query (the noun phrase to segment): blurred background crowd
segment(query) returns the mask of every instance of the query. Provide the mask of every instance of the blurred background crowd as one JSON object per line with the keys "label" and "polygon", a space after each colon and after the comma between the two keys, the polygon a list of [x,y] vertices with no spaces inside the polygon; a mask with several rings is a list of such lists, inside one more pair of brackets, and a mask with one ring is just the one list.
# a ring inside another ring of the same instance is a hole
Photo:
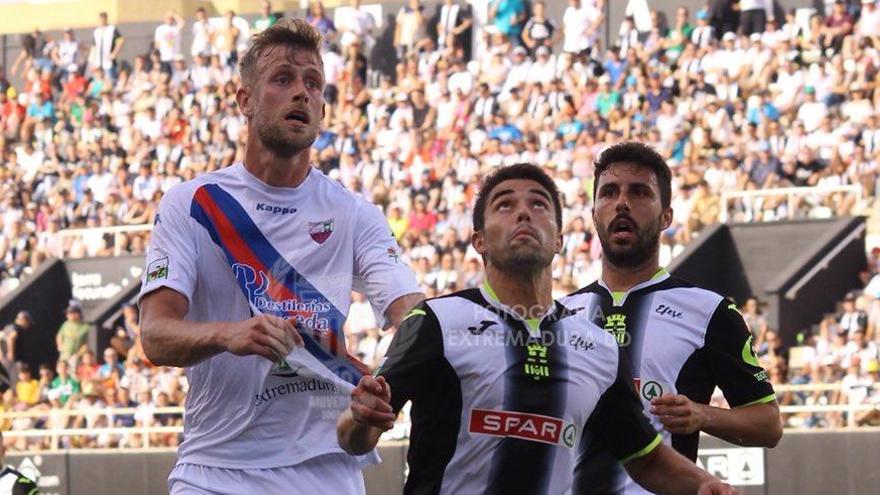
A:
{"label": "blurred background crowd", "polygon": [[[523,161],[538,163],[553,175],[563,193],[564,247],[553,268],[558,297],[591,283],[599,276],[601,249],[591,221],[592,163],[607,144],[632,138],[657,147],[673,167],[673,226],[661,236],[661,261],[664,265],[725,212],[736,221],[818,218],[874,211],[878,195],[880,11],[873,0],[829,2],[814,16],[800,19],[793,10],[777,16],[763,1],[741,2],[739,12],[728,8],[731,2],[711,1],[695,12],[680,7],[671,19],[649,10],[645,2],[629,2],[626,20],[606,33],[603,0],[569,0],[562,17],[548,18],[544,2],[518,0],[409,2],[381,24],[357,0],[331,19],[320,2],[311,2],[306,12],[278,12],[266,1],[261,16],[244,18],[231,11],[211,20],[203,10],[190,19],[168,12],[148,51],[128,60],[119,56],[127,34],[101,15],[90,37],[78,40],[73,32],[24,34],[20,56],[0,76],[0,296],[14,289],[46,259],[141,254],[149,241],[149,229],[113,234],[98,230],[71,237],[58,234],[69,229],[152,224],[161,195],[175,184],[242,160],[246,129],[233,97],[240,82],[236,62],[249,37],[284,15],[303,15],[325,35],[326,128],[313,145],[313,165],[381,207],[428,297],[481,284],[481,261],[469,246],[471,206],[482,177],[496,167]],[[181,404],[187,389],[182,370],[150,366],[139,349],[136,306],[127,307],[110,348],[89,350],[85,337],[89,328],[74,300],[58,333],[59,363],[30,369],[17,362],[16,348],[34,317],[21,312],[0,337],[1,356],[10,379],[0,411],[46,410],[45,419],[21,418],[1,427],[15,429],[180,424],[180,414],[155,413],[154,408]],[[785,350],[761,314],[761,301],[741,301],[761,359],[775,384],[845,383],[845,392],[781,392],[781,404],[879,403],[880,397],[867,386],[877,381],[880,310],[880,251],[873,251],[862,290],[842,300],[839,311],[800,335],[801,346]],[[392,336],[378,329],[368,302],[356,294],[346,326],[350,351],[372,366],[381,357]],[[819,194],[792,201],[770,197],[722,202],[722,192],[785,187],[859,185],[863,195]],[[145,440],[138,435],[96,434],[65,438],[66,446],[137,446]],[[844,424],[844,413],[787,415],[789,426],[818,427]],[[136,408],[135,413],[115,416],[87,411],[107,405]],[[150,444],[174,445],[178,435],[155,433]],[[50,440],[18,438],[18,449]],[[859,423],[877,424],[877,414],[865,413]],[[69,417],[52,413],[66,408],[83,412]]]}

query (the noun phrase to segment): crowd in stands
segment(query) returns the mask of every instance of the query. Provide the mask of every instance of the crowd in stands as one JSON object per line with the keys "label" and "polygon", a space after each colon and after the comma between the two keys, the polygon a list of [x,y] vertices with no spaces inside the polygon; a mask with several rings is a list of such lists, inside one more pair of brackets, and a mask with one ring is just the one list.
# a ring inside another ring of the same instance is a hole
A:
{"label": "crowd in stands", "polygon": [[[398,12],[379,20],[356,0],[331,17],[317,1],[304,12],[275,13],[269,1],[250,21],[230,11],[211,19],[201,8],[191,20],[169,12],[147,51],[129,60],[120,57],[126,32],[102,15],[90,38],[77,40],[70,29],[58,36],[36,30],[22,37],[22,52],[7,74],[0,68],[0,293],[8,293],[46,259],[141,254],[149,241],[148,229],[108,235],[99,230],[77,236],[59,236],[66,229],[152,224],[161,195],[176,184],[242,159],[246,124],[233,98],[240,82],[236,64],[249,36],[274,23],[280,14],[303,15],[325,35],[326,127],[313,146],[313,165],[380,206],[428,297],[480,284],[480,260],[469,246],[471,205],[482,177],[495,167],[525,161],[541,164],[553,175],[563,193],[564,247],[554,263],[555,295],[564,295],[598,278],[601,250],[591,222],[592,162],[607,144],[632,138],[660,149],[673,168],[673,226],[661,235],[661,262],[665,264],[727,208],[737,222],[842,215],[872,207],[878,191],[880,10],[871,0],[826,2],[825,12],[773,12],[771,7],[739,12],[726,8],[731,2],[713,1],[694,13],[681,6],[668,18],[637,1],[628,2],[626,20],[606,34],[603,0],[570,0],[561,18],[549,18],[542,0],[407,2]],[[104,364],[87,348],[74,304],[59,334],[59,364],[29,371],[16,364],[14,340],[31,316],[22,313],[3,335],[3,360],[15,384],[4,393],[0,411],[47,410],[45,419],[18,418],[4,428],[157,424],[177,425],[180,415],[152,414],[153,407],[181,404],[187,387],[181,370],[149,366],[138,349],[136,308],[130,307],[112,347],[100,351]],[[851,385],[848,393],[780,393],[784,405],[878,400],[862,383],[876,380],[880,279],[865,277],[866,289],[839,318],[829,316],[815,335],[807,335],[795,367],[760,314],[756,300],[743,304],[762,360],[775,383],[817,383],[840,379]],[[347,324],[349,350],[370,365],[376,363],[391,339],[377,327],[368,303],[356,295]],[[865,194],[825,193],[791,200],[773,196],[721,203],[721,192],[785,187],[859,185]],[[63,438],[71,446],[140,445],[144,438],[98,434]],[[88,413],[68,418],[52,413],[66,408],[85,411],[106,405],[133,406],[139,412],[115,417]],[[811,426],[841,423],[845,415],[791,415],[790,425]],[[175,444],[176,435],[155,434],[152,443]],[[18,438],[18,448],[48,440]]]}

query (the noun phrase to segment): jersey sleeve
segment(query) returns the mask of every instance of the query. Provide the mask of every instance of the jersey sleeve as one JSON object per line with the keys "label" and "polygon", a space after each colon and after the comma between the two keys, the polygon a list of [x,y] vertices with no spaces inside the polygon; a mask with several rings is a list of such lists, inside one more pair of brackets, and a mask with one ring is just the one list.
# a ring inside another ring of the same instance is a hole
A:
{"label": "jersey sleeve", "polygon": [[34,481],[22,475],[19,475],[12,487],[11,495],[37,495],[40,493],[36,484]]}
{"label": "jersey sleeve", "polygon": [[354,247],[354,262],[353,285],[354,290],[365,294],[370,302],[380,326],[384,326],[385,312],[390,305],[401,296],[421,292],[413,273],[401,256],[401,250],[384,216],[376,206],[364,202],[359,205],[358,217],[356,225],[357,232]]}
{"label": "jersey sleeve", "polygon": [[438,319],[426,302],[422,302],[410,311],[396,331],[385,357],[376,370],[376,376],[383,376],[388,383],[391,391],[391,405],[395,412],[399,411],[406,402],[418,398],[421,393],[436,393],[434,376],[444,358],[442,334]]}
{"label": "jersey sleeve", "polygon": [[707,366],[717,385],[721,390],[731,407],[772,402],[776,397],[767,373],[760,365],[752,346],[752,336],[745,322],[732,301],[724,299],[716,309],[708,325],[704,349]]}
{"label": "jersey sleeve", "polygon": [[145,270],[143,274],[139,300],[149,293],[163,287],[168,287],[183,295],[190,301],[195,288],[197,269],[196,257],[198,253],[192,219],[189,215],[189,206],[187,202],[187,189],[178,186],[171,189],[163,196],[159,206],[146,255]]}
{"label": "jersey sleeve", "polygon": [[636,396],[625,354],[618,352],[618,366],[615,380],[600,398],[595,409],[589,417],[586,428],[592,432],[620,463],[625,463],[650,453],[661,443],[662,439],[643,412],[641,401]]}

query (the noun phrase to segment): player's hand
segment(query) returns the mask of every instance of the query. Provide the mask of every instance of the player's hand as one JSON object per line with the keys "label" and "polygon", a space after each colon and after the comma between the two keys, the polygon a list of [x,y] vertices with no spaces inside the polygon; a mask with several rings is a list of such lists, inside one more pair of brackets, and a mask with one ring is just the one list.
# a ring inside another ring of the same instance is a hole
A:
{"label": "player's hand", "polygon": [[675,434],[689,434],[703,429],[706,419],[703,405],[695,403],[685,396],[680,394],[667,395],[656,398],[651,401],[652,406],[650,412],[656,416],[668,432]]}
{"label": "player's hand", "polygon": [[731,486],[718,480],[712,480],[701,485],[698,491],[698,495],[736,495],[738,492]]}
{"label": "player's hand", "polygon": [[302,338],[291,322],[272,315],[260,314],[249,319],[232,324],[228,327],[225,337],[225,349],[229,352],[236,355],[257,355],[265,358],[274,363],[284,359],[294,347],[304,345]]}
{"label": "player's hand", "polygon": [[357,424],[376,427],[386,431],[392,428],[396,417],[390,404],[391,395],[389,386],[383,377],[374,377],[370,375],[364,375],[351,395],[351,405],[352,417]]}

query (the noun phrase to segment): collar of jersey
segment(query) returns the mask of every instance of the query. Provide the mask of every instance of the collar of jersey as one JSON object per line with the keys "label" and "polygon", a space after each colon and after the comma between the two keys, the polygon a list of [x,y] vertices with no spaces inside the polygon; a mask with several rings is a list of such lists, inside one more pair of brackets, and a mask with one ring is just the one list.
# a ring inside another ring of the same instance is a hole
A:
{"label": "collar of jersey", "polygon": [[600,278],[598,281],[599,285],[605,289],[612,297],[614,307],[615,306],[622,306],[625,302],[628,296],[635,291],[663,282],[671,276],[665,268],[660,267],[658,271],[649,279],[632,287],[627,291],[613,291],[605,284],[604,280]]}
{"label": "collar of jersey", "polygon": [[308,190],[308,185],[314,178],[315,172],[312,166],[310,166],[307,174],[303,181],[296,187],[281,187],[269,185],[254,175],[247,169],[242,160],[233,166],[240,167],[241,176],[248,184],[253,186],[263,192],[275,195],[283,195],[287,198],[291,198],[291,195],[303,194]]}
{"label": "collar of jersey", "polygon": [[555,299],[553,303],[539,319],[526,319],[521,317],[511,308],[500,301],[491,285],[490,285],[486,279],[480,288],[481,293],[486,301],[491,305],[502,312],[506,315],[523,323],[530,333],[535,333],[539,331],[540,325],[547,317],[556,313],[557,307]]}

